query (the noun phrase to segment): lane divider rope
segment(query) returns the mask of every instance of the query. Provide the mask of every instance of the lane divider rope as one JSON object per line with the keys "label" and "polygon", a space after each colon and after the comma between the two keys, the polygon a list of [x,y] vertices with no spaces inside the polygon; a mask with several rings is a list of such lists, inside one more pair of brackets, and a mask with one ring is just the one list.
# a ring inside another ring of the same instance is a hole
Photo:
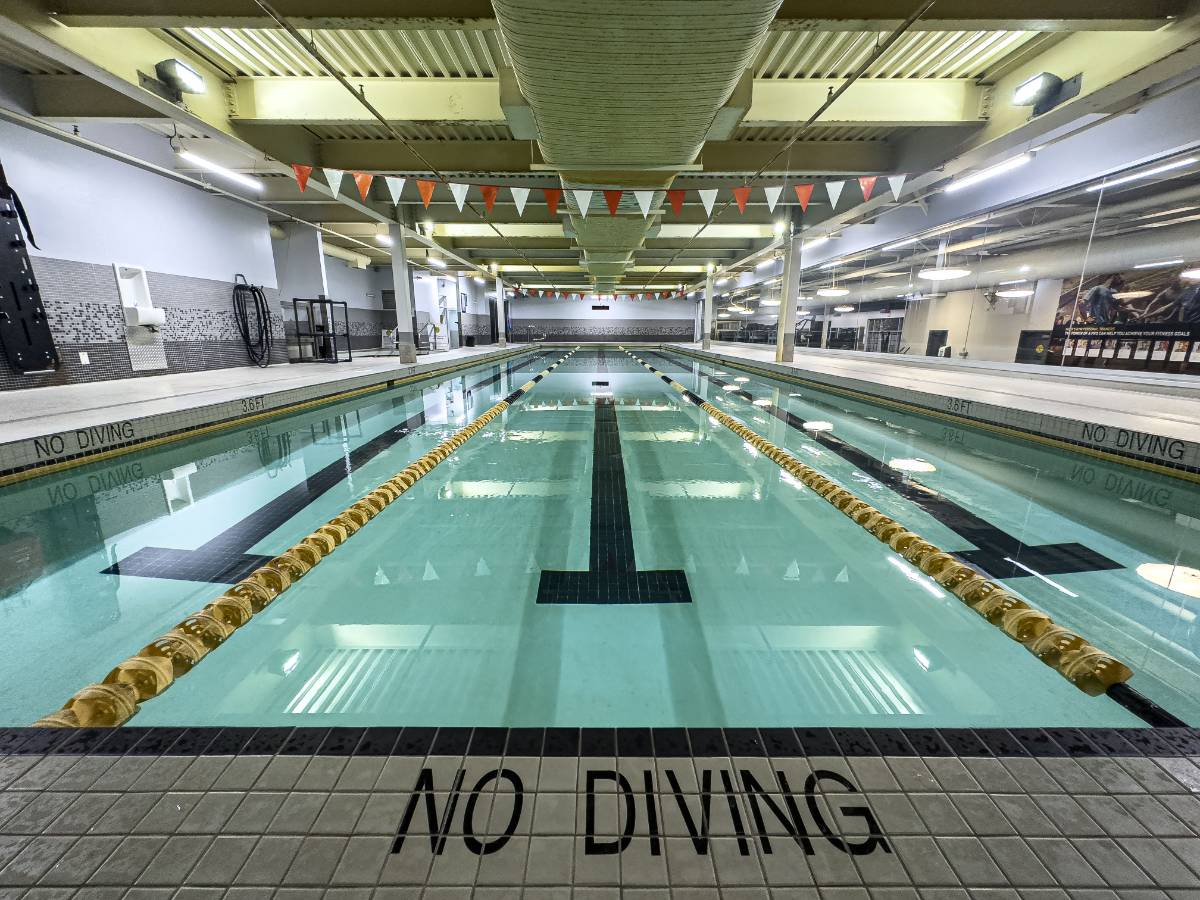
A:
{"label": "lane divider rope", "polygon": [[1080,635],[1055,623],[1045,612],[1034,609],[999,583],[985,578],[979,572],[919,536],[781,448],[767,440],[621,346],[630,357],[772,461],[948,591],[1090,696],[1099,696],[1133,676],[1130,667],[1096,647]]}
{"label": "lane divider rope", "polygon": [[201,609],[112,669],[100,683],[89,685],[74,694],[60,709],[36,721],[35,727],[67,728],[116,727],[128,721],[138,710],[139,704],[161,694],[178,678],[188,673],[207,655],[281,595],[409,489],[576,352],[575,348],[442,442],[282,554],[267,562]]}

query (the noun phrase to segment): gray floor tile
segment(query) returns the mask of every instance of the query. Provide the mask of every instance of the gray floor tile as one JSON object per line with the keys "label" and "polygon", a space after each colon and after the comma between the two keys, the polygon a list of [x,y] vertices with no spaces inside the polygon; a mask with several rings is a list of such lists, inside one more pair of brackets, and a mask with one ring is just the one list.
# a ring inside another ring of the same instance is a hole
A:
{"label": "gray floor tile", "polygon": [[393,840],[391,837],[373,836],[351,836],[348,841],[345,850],[332,878],[333,883],[341,885],[374,884],[388,857]]}
{"label": "gray floor tile", "polygon": [[114,836],[88,836],[84,835],[40,878],[39,885],[81,885],[87,882],[90,877],[119,845],[121,838]]}
{"label": "gray floor tile", "polygon": [[301,844],[301,838],[294,836],[278,836],[268,835],[260,839],[236,878],[236,883],[243,885],[248,884],[275,885],[281,882]]}
{"label": "gray floor tile", "polygon": [[99,885],[132,885],[161,849],[166,840],[165,836],[130,836],[122,839],[109,857],[90,878],[91,883]]}
{"label": "gray floor tile", "polygon": [[184,882],[188,874],[212,841],[212,835],[175,835],[168,838],[154,858],[138,878],[136,883],[140,886],[178,885]]}
{"label": "gray floor tile", "polygon": [[1003,885],[1007,883],[1003,874],[987,853],[979,839],[971,837],[946,837],[935,839],[938,846],[964,885],[983,887],[991,885]]}
{"label": "gray floor tile", "polygon": [[17,885],[33,885],[67,852],[78,838],[72,837],[35,836],[29,839],[14,858],[0,872],[0,885],[10,886]]}
{"label": "gray floor tile", "polygon": [[251,854],[258,840],[258,836],[242,835],[218,835],[205,851],[187,878],[187,883],[195,885],[219,885],[226,886],[233,883],[238,873]]}
{"label": "gray floor tile", "polygon": [[322,886],[328,884],[335,870],[347,843],[347,837],[319,837],[311,836],[303,838],[298,850],[283,880],[284,884]]}

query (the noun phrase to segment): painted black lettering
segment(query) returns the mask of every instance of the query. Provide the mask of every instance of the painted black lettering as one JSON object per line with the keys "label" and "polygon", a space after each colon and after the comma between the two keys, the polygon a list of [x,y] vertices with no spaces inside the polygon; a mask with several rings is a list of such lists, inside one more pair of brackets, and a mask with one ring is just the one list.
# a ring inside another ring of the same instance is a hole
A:
{"label": "painted black lettering", "polygon": [[816,770],[808,776],[805,786],[806,801],[810,812],[818,828],[829,843],[837,849],[850,855],[864,855],[872,853],[879,846],[886,854],[892,852],[871,811],[865,806],[842,806],[838,808],[842,815],[862,818],[867,825],[868,837],[862,841],[854,843],[837,836],[825,818],[816,802],[815,793],[817,785],[822,781],[833,781],[852,793],[858,793],[858,789],[848,779],[836,772],[825,770]]}
{"label": "painted black lettering", "polygon": [[33,440],[35,451],[38,458],[46,458],[53,457],[63,454],[65,447],[64,440],[61,435],[51,435]]}
{"label": "painted black lettering", "polygon": [[661,852],[657,800],[657,796],[655,792],[652,772],[644,769],[644,791],[648,824],[650,852],[652,856],[660,856]]}
{"label": "painted black lettering", "polygon": [[673,769],[666,769],[666,776],[697,853],[701,855],[707,855],[711,802],[711,770],[707,769],[703,770],[700,788],[700,826],[698,830]]}
{"label": "painted black lettering", "polygon": [[[464,811],[463,829],[464,833],[464,842],[468,850],[478,855],[488,855],[498,851],[506,845],[514,833],[519,822],[523,807],[523,783],[518,774],[511,770],[506,768],[491,771],[482,776],[471,790]],[[490,841],[480,842],[476,836],[474,825],[474,815],[477,802],[484,786],[497,778],[502,778],[508,781],[513,788],[513,808],[502,835]]]}
{"label": "painted black lettering", "polygon": [[1107,438],[1107,430],[1106,426],[1089,423],[1084,423],[1082,427],[1082,436],[1084,440],[1096,443],[1104,443]]}
{"label": "painted black lettering", "polygon": [[787,809],[787,814],[773,798],[768,794],[750,771],[743,769],[741,773],[742,784],[749,803],[755,827],[760,838],[760,843],[764,852],[768,854],[773,853],[770,840],[759,805],[760,799],[798,845],[804,849],[806,855],[814,855],[813,847],[794,797],[783,772],[776,772]]}
{"label": "painted black lettering", "polygon": [[735,831],[738,836],[739,855],[745,856],[749,855],[749,843],[745,837],[746,833],[737,800],[736,792],[730,774],[727,770],[721,769],[721,779]]}
{"label": "painted black lettering", "polygon": [[[635,798],[631,786],[624,776],[612,770],[588,770],[586,782],[586,828],[584,849],[585,855],[615,855],[624,850],[631,842],[636,820]],[[624,800],[625,806],[625,820],[621,838],[609,841],[600,841],[596,839],[595,805],[595,783],[600,780],[610,780],[616,782]]]}
{"label": "painted black lettering", "polygon": [[424,796],[431,849],[437,856],[441,854],[444,848],[465,773],[462,769],[458,770],[447,804],[444,814],[439,818],[434,793],[433,773],[431,769],[423,768],[412,791],[392,848],[392,854],[400,852],[420,800]]}

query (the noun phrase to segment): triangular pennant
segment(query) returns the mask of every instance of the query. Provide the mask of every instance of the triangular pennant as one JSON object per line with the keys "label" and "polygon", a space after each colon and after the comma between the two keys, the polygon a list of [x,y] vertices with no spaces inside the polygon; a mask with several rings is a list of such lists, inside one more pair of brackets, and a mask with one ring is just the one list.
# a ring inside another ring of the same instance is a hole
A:
{"label": "triangular pennant", "polygon": [[806,184],[798,184],[794,186],[795,193],[800,206],[803,212],[806,212],[809,203],[814,189],[814,185],[810,183]]}
{"label": "triangular pennant", "polygon": [[888,176],[887,178],[894,201],[898,201],[900,193],[906,178],[905,174],[894,176]]}
{"label": "triangular pennant", "polygon": [[573,189],[572,193],[582,216],[586,217],[593,193],[593,190]]}
{"label": "triangular pennant", "polygon": [[299,189],[303,193],[306,189],[306,185],[314,167],[308,165],[292,164],[292,166]]}
{"label": "triangular pennant", "polygon": [[562,195],[562,190],[558,188],[544,188],[543,193],[547,207],[551,216],[556,215],[558,206]]}
{"label": "triangular pennant", "polygon": [[622,189],[614,189],[610,190],[606,189],[603,192],[607,206],[609,210],[610,216],[615,216],[617,210],[622,196],[624,192]]}
{"label": "triangular pennant", "polygon": [[464,183],[448,183],[448,186],[457,205],[458,210],[461,212],[469,189],[469,185]]}
{"label": "triangular pennant", "polygon": [[739,209],[739,213],[744,214],[747,202],[748,201],[751,189],[749,186],[741,186],[733,189],[735,200]]}
{"label": "triangular pennant", "polygon": [[344,174],[343,170],[328,168],[323,168],[322,171],[331,191],[335,196],[339,193],[340,187]]}
{"label": "triangular pennant", "polygon": [[401,195],[405,182],[404,178],[392,176],[385,176],[385,180],[388,191],[394,205],[398,205],[400,201]]}
{"label": "triangular pennant", "polygon": [[436,183],[435,181],[429,180],[417,180],[417,187],[425,208],[428,209]]}
{"label": "triangular pennant", "polygon": [[374,178],[373,174],[358,172],[353,172],[352,176],[360,194],[361,199],[365,202]]}
{"label": "triangular pennant", "polygon": [[481,185],[480,190],[484,203],[485,209],[488,214],[492,212],[498,193],[499,187],[494,185]]}
{"label": "triangular pennant", "polygon": [[681,214],[686,192],[682,189],[668,190],[666,193],[672,208],[676,216]]}
{"label": "triangular pennant", "polygon": [[864,201],[869,201],[874,187],[877,180],[877,176],[860,176],[858,180],[863,196]]}
{"label": "triangular pennant", "polygon": [[783,191],[783,185],[769,186],[763,188],[769,211],[772,213]]}
{"label": "triangular pennant", "polygon": [[519,217],[523,216],[523,212],[530,192],[530,188],[518,187],[511,187],[510,190]]}
{"label": "triangular pennant", "polygon": [[712,211],[718,191],[717,189],[706,189],[697,191],[701,200],[706,212],[707,216],[711,217]]}
{"label": "triangular pennant", "polygon": [[643,218],[647,218],[653,199],[654,192],[651,190],[634,190],[634,195],[639,208],[643,214]]}
{"label": "triangular pennant", "polygon": [[836,208],[839,199],[845,184],[843,179],[838,181],[829,181],[825,182],[825,186],[830,202],[832,208]]}

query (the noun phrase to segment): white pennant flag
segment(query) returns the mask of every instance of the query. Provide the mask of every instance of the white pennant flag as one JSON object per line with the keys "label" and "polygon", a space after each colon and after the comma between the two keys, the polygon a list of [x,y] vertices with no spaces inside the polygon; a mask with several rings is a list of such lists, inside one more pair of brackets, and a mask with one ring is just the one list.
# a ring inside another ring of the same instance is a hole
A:
{"label": "white pennant flag", "polygon": [[633,192],[644,219],[648,216],[649,211],[653,198],[654,192],[651,190],[637,190]]}
{"label": "white pennant flag", "polygon": [[826,182],[825,185],[832,208],[836,208],[839,199],[845,184],[845,180],[836,182],[830,181]]}
{"label": "white pennant flag", "polygon": [[712,211],[718,191],[717,189],[706,189],[704,190],[699,190],[698,193],[702,201],[707,216],[711,217]]}
{"label": "white pennant flag", "polygon": [[464,183],[448,183],[448,186],[457,205],[458,210],[461,212],[469,189],[469,185]]}
{"label": "white pennant flag", "polygon": [[331,190],[334,195],[338,195],[340,189],[340,185],[345,174],[343,170],[328,168],[323,168],[322,171]]}
{"label": "white pennant flag", "polygon": [[519,217],[523,216],[523,212],[530,192],[530,188],[518,187],[511,187],[510,190]]}
{"label": "white pennant flag", "polygon": [[386,185],[394,205],[398,205],[405,182],[404,178],[392,176],[385,176]]}
{"label": "white pennant flag", "polygon": [[894,201],[898,201],[900,192],[902,188],[906,178],[905,174],[894,176],[886,176],[892,193]]}
{"label": "white pennant flag", "polygon": [[770,213],[773,212],[774,208],[778,201],[783,190],[783,185],[777,186],[768,186],[763,188]]}
{"label": "white pennant flag", "polygon": [[577,205],[583,217],[586,217],[593,192],[592,190],[584,190],[576,189],[572,191]]}

